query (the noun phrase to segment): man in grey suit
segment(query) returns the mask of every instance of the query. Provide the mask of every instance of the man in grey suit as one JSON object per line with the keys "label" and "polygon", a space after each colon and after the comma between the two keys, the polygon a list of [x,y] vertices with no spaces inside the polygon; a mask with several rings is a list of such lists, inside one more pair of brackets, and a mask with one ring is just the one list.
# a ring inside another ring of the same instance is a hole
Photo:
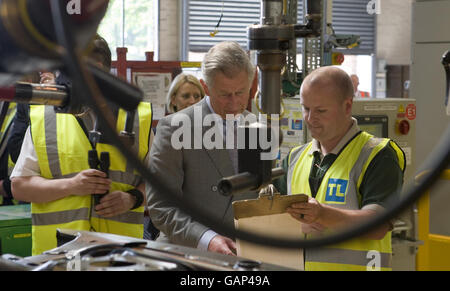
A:
{"label": "man in grey suit", "polygon": [[[154,177],[160,181],[172,192],[183,200],[202,207],[210,216],[219,219],[230,226],[234,224],[234,217],[231,202],[237,198],[223,196],[218,192],[217,183],[221,178],[231,176],[237,173],[237,149],[229,149],[228,144],[222,149],[218,147],[212,148],[205,144],[205,135],[214,126],[218,126],[220,133],[215,138],[227,138],[234,135],[229,126],[229,117],[241,114],[246,116],[250,90],[255,70],[244,50],[236,42],[222,42],[211,48],[205,56],[202,66],[203,79],[201,81],[207,95],[203,100],[194,105],[160,120],[150,154],[149,168]],[[164,193],[160,193],[153,184],[146,186],[150,216],[153,223],[162,233],[158,240],[225,254],[233,255],[236,250],[235,242],[230,238],[221,235],[199,222],[165,199]],[[255,192],[244,195],[239,195],[238,199],[246,199],[258,197]]]}

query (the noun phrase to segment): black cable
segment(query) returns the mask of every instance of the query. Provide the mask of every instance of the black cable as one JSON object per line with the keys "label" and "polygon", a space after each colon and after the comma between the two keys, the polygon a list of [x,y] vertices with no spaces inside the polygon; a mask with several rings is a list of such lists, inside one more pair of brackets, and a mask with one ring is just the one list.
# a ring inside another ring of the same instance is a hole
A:
{"label": "black cable", "polygon": [[442,60],[443,61],[441,61],[444,67],[444,68],[446,75],[446,89],[445,106],[448,106],[448,104],[450,96],[450,50],[443,55]]}
{"label": "black cable", "polygon": [[[231,237],[235,237],[258,244],[287,248],[313,248],[338,243],[363,234],[377,226],[395,217],[413,203],[439,178],[439,174],[449,165],[450,157],[450,127],[447,131],[440,145],[427,160],[425,169],[432,169],[424,177],[421,183],[415,187],[410,187],[406,193],[402,193],[405,198],[397,202],[385,212],[370,220],[358,226],[327,237],[304,240],[280,239],[272,237],[259,235],[245,231],[239,230],[224,226],[218,218],[207,217],[204,210],[193,204],[188,199],[182,202],[159,181],[153,177],[149,171],[123,143],[117,136],[113,126],[103,128],[107,134],[111,136],[113,144],[127,157],[129,162],[139,171],[146,181],[150,183],[162,193],[166,194],[171,202],[201,223],[208,226],[222,234]],[[87,100],[102,123],[108,124],[108,115],[110,111],[100,106],[105,102],[95,84],[82,65],[79,57],[74,50],[72,36],[65,21],[65,11],[59,0],[51,0],[52,15],[54,22],[58,43],[66,49],[63,58],[68,70],[76,85],[80,85],[80,92]]]}

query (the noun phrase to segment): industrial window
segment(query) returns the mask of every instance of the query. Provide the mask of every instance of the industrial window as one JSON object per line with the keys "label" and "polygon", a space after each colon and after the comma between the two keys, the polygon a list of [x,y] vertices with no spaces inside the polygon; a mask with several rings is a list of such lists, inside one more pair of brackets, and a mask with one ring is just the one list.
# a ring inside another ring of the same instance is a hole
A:
{"label": "industrial window", "polygon": [[[217,43],[226,40],[233,40],[238,42],[243,48],[247,48],[247,39],[246,30],[248,26],[259,22],[260,12],[260,0],[250,0],[246,1],[236,0],[214,0],[208,1],[198,0],[187,0],[183,2],[184,19],[183,32],[183,56],[185,60],[194,61],[201,60],[201,56],[212,46]],[[352,50],[350,54],[357,54],[370,55],[375,53],[375,16],[368,13],[367,10],[368,0],[333,0],[333,28],[337,34],[351,34],[360,35],[362,43],[360,47]],[[298,0],[298,22],[303,23],[303,0]],[[213,37],[209,34],[214,32],[216,26],[220,20],[221,14],[223,14],[217,34]],[[301,40],[298,40],[298,46],[301,47]]]}
{"label": "industrial window", "polygon": [[131,1],[121,0],[110,0],[108,10],[99,27],[98,32],[108,43],[112,52],[112,60],[116,59],[116,47],[128,47],[127,59],[132,60],[145,60],[145,52],[154,51],[157,47],[157,35],[156,31],[157,23],[157,0],[135,0]]}
{"label": "industrial window", "polygon": [[333,8],[332,12],[333,18],[333,28],[337,34],[350,34],[359,35],[361,40],[361,45],[357,48],[347,51],[346,53],[366,55],[375,54],[376,47],[375,42],[376,41],[375,37],[376,25],[375,14],[368,12],[368,4],[372,1],[366,0],[333,0]]}

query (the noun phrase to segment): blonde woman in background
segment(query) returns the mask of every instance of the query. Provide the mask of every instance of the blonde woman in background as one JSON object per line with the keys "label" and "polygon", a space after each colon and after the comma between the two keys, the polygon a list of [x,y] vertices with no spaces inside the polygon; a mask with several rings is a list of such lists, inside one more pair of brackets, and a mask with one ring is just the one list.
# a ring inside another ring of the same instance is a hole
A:
{"label": "blonde woman in background", "polygon": [[170,87],[167,97],[167,101],[166,105],[168,114],[174,113],[190,106],[198,102],[205,96],[205,92],[202,85],[197,78],[193,75],[183,73],[179,73],[173,81]]}

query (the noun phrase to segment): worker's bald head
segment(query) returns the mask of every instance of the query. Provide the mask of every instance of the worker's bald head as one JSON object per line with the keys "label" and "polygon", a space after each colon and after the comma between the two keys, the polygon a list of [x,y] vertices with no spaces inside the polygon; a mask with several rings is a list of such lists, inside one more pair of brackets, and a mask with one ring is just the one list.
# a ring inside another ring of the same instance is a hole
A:
{"label": "worker's bald head", "polygon": [[301,92],[306,88],[309,90],[313,90],[317,88],[326,88],[333,92],[333,96],[339,101],[343,101],[349,98],[353,98],[354,94],[354,90],[353,83],[350,77],[346,72],[341,69],[334,67],[327,66],[319,68],[310,73],[304,80],[302,84]]}

